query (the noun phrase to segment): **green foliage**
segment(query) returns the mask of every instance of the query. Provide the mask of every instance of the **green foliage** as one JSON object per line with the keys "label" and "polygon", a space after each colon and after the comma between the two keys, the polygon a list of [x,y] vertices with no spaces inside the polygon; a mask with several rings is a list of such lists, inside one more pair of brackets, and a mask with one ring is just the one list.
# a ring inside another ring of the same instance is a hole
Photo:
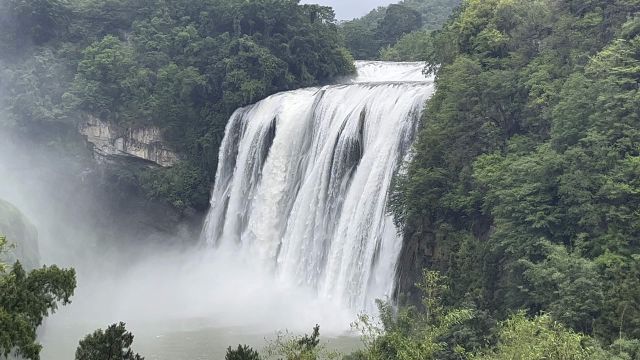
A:
{"label": "green foliage", "polygon": [[386,61],[420,61],[428,57],[429,52],[432,51],[433,46],[432,42],[433,38],[430,31],[423,30],[409,33],[401,37],[393,46],[389,46],[380,50],[380,59]]}
{"label": "green foliage", "polygon": [[[4,259],[5,254],[8,252],[9,245],[7,241],[6,236],[2,235],[0,235],[0,259]],[[8,267],[6,263],[0,262],[0,274],[4,274],[6,271]]]}
{"label": "green foliage", "polygon": [[633,340],[619,339],[610,346],[609,351],[610,359],[617,360],[636,360],[640,359],[640,340]]}
{"label": "green foliage", "polygon": [[[136,76],[140,74],[135,65],[134,51],[131,47],[113,36],[109,35],[83,50],[83,58],[79,63],[73,93],[76,98],[78,108],[93,114],[108,121],[121,122],[120,118],[133,119],[140,117],[137,107],[130,103],[133,99],[133,93],[138,89]],[[131,109],[133,113],[126,112]]]}
{"label": "green foliage", "polygon": [[454,9],[460,4],[461,0],[405,0],[387,7],[381,7],[373,10],[364,17],[343,23],[340,28],[341,34],[345,39],[346,45],[356,59],[371,60],[379,58],[391,61],[405,61],[422,60],[426,59],[420,56],[424,50],[422,46],[427,38],[426,34],[433,30],[440,29]]}
{"label": "green foliage", "polygon": [[0,50],[5,53],[11,53],[23,48],[30,43],[37,45],[43,44],[62,34],[66,29],[69,23],[71,13],[68,2],[64,0],[4,0],[0,2],[0,28],[4,30],[0,34]]}
{"label": "green foliage", "polygon": [[59,303],[66,305],[70,303],[70,299],[76,286],[75,273],[73,269],[64,270],[54,266],[41,268],[27,273],[18,261],[10,271],[0,274],[0,355],[5,357],[11,354],[32,360],[38,360],[41,347],[36,340],[36,331],[46,316],[56,311]]}
{"label": "green foliage", "polygon": [[440,29],[447,21],[455,8],[459,6],[462,2],[461,0],[404,0],[399,3],[417,11],[422,14],[423,29],[428,31]]}
{"label": "green foliage", "polygon": [[354,20],[341,25],[340,30],[345,40],[346,45],[355,58],[360,60],[365,59],[375,59],[377,55],[378,50],[381,46],[381,42],[376,36],[375,28],[362,23],[360,21]]}
{"label": "green foliage", "polygon": [[126,330],[124,323],[110,325],[106,330],[98,329],[93,333],[88,335],[80,342],[75,355],[75,360],[145,360],[138,354],[133,352],[131,346],[133,342],[134,336]]}
{"label": "green foliage", "polygon": [[[45,28],[48,39],[39,41],[32,47],[0,51],[0,84],[9,91],[0,95],[0,110],[8,115],[1,125],[39,142],[65,147],[78,142],[77,125],[87,113],[126,129],[148,126],[158,126],[168,143],[191,168],[195,167],[198,174],[185,181],[185,188],[162,192],[156,184],[143,183],[137,184],[155,196],[169,195],[171,203],[202,206],[201,192],[190,190],[193,178],[199,180],[198,189],[209,186],[217,168],[218,152],[227,120],[234,110],[280,91],[326,83],[333,78],[354,72],[353,59],[344,46],[331,8],[314,5],[301,5],[293,0],[207,1],[202,2],[145,0],[93,0],[68,3],[56,0],[1,0],[0,8],[18,11],[33,17],[20,22],[20,26],[30,26],[27,20],[35,22],[36,29]],[[168,174],[139,177],[140,181],[154,181],[159,177],[173,178],[177,171],[167,170]],[[12,18],[0,11],[0,25],[15,25]],[[50,19],[60,23],[52,26]]]}
{"label": "green foliage", "polygon": [[528,307],[546,309],[553,318],[581,332],[589,333],[593,331],[594,321],[601,313],[601,307],[604,301],[604,283],[595,263],[584,258],[575,253],[568,253],[564,246],[557,245],[549,246],[547,258],[539,263],[533,263],[524,259],[519,265],[523,268],[524,284],[521,291],[525,291],[528,296]]}
{"label": "green foliage", "polygon": [[311,335],[297,336],[292,336],[287,333],[279,333],[276,339],[271,342],[267,347],[265,351],[269,358],[273,357],[285,360],[304,360],[339,359],[338,353],[326,349],[325,346],[320,344],[320,338],[319,325],[316,324]]}
{"label": "green foliage", "polygon": [[418,29],[422,27],[422,15],[417,11],[407,6],[398,4],[392,4],[387,7],[385,15],[379,23],[377,29],[378,35],[382,40],[383,44],[393,44],[402,36]]}
{"label": "green foliage", "polygon": [[[638,336],[640,276],[637,255],[640,250],[638,213],[639,99],[640,40],[636,15],[640,10],[638,1],[600,1],[578,2],[502,0],[467,0],[442,29],[419,37],[424,45],[412,50],[407,43],[383,51],[383,55],[394,59],[417,53],[433,65],[427,69],[436,74],[437,92],[428,103],[412,160],[396,179],[389,205],[398,223],[405,231],[405,244],[400,262],[410,262],[409,268],[427,267],[441,271],[451,279],[451,295],[444,299],[454,309],[464,304],[485,311],[491,319],[504,319],[515,310],[524,309],[530,317],[542,313],[572,330],[594,336],[606,346],[616,341],[634,341]],[[417,271],[401,278],[401,291],[415,293],[413,282],[421,276]]]}
{"label": "green foliage", "polygon": [[501,324],[501,329],[499,335],[499,342],[495,349],[487,353],[470,357],[474,360],[508,360],[512,359],[533,360],[553,359],[558,360],[604,359],[602,350],[589,344],[591,341],[585,336],[574,332],[553,321],[548,315],[542,315],[528,320],[522,311]]}
{"label": "green foliage", "polygon": [[253,349],[246,345],[238,345],[238,348],[235,350],[229,347],[225,356],[225,360],[259,360],[260,358],[259,354]]}
{"label": "green foliage", "polygon": [[[402,360],[419,359],[442,359],[445,352],[450,348],[458,359],[466,353],[464,348],[449,337],[457,327],[466,323],[473,319],[473,312],[468,309],[444,309],[443,296],[448,289],[444,283],[445,279],[436,272],[424,271],[423,280],[417,285],[422,294],[422,311],[412,306],[404,306],[396,309],[388,302],[378,301],[379,313],[379,322],[367,315],[361,315],[358,321],[353,326],[361,332],[364,345],[364,350],[355,353],[347,358],[358,359],[398,359]],[[447,336],[452,342],[446,342]]]}
{"label": "green foliage", "polygon": [[41,133],[45,127],[48,131],[49,139],[61,136],[61,127],[70,123],[66,116],[62,97],[65,91],[65,77],[69,72],[63,61],[59,59],[56,53],[48,49],[44,49],[35,53],[26,61],[18,63],[6,64],[0,75],[0,84],[7,90],[7,96],[0,97],[0,102],[4,115],[0,123],[0,127],[15,128],[22,133],[27,133],[31,136],[38,137],[38,127]]}
{"label": "green foliage", "polygon": [[183,162],[169,169],[147,168],[140,173],[138,181],[142,184],[142,187],[148,197],[154,199],[163,199],[169,201],[171,205],[178,209],[194,208],[197,209],[205,209],[208,207],[209,189],[198,168],[186,162]]}
{"label": "green foliage", "polygon": [[[498,329],[495,339],[489,336],[474,345],[473,338],[463,337],[465,330],[473,329],[473,322],[483,316],[480,312],[467,309],[454,309],[445,305],[445,298],[449,289],[444,283],[444,278],[436,272],[424,270],[422,281],[416,285],[422,292],[422,309],[417,309],[411,306],[396,308],[385,302],[379,301],[379,323],[366,316],[361,316],[359,322],[354,325],[363,333],[364,349],[343,358],[352,360],[393,359],[435,359],[510,360],[514,359],[531,360],[551,359],[555,360],[606,359],[636,359],[639,353],[638,341],[622,339],[617,341],[607,350],[602,349],[594,338],[574,331],[557,321],[547,313],[529,318],[523,310],[518,312],[496,326],[491,326]],[[553,272],[558,270],[544,269],[541,265],[540,271]],[[552,278],[555,274],[544,274]],[[562,253],[555,256],[562,258]],[[583,294],[587,297],[591,294]]]}

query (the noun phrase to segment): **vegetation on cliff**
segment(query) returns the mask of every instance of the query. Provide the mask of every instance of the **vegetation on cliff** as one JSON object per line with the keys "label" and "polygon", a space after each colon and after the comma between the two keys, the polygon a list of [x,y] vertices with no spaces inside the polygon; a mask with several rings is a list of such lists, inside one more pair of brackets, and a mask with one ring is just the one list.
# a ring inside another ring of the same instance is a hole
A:
{"label": "vegetation on cliff", "polygon": [[83,113],[89,113],[103,120],[129,127],[152,125],[160,127],[166,140],[180,155],[184,162],[178,169],[133,171],[131,175],[151,197],[167,199],[178,208],[194,207],[202,209],[208,206],[208,189],[215,172],[219,147],[227,120],[236,108],[250,104],[276,92],[323,83],[335,77],[353,72],[353,60],[342,44],[331,8],[314,5],[299,5],[297,0],[205,1],[158,1],[154,0],[112,1],[27,1],[1,0],[0,5],[0,63],[4,69],[0,74],[0,110],[3,126],[26,135],[36,143],[66,146],[72,141]]}
{"label": "vegetation on cliff", "polygon": [[[405,236],[396,303],[380,302],[380,324],[365,316],[356,325],[363,331],[366,348],[347,357],[357,359],[640,359],[640,96],[640,2],[636,0],[466,0],[440,28],[459,1],[406,1],[343,24],[340,30],[355,57],[424,60],[437,78],[437,92],[429,102],[412,159],[397,178],[389,206]],[[229,114],[235,109],[281,90],[317,84],[354,70],[330,9],[281,0],[165,2],[151,0],[66,2],[53,0],[35,2],[3,0],[0,5],[0,45],[4,93],[1,99],[5,126],[44,143],[65,143],[80,114],[88,112],[119,125],[157,125],[186,161],[170,170],[142,170],[130,176],[152,197],[168,199],[175,207],[206,207],[207,190],[217,161],[217,152]],[[0,317],[3,328],[0,351],[16,350],[36,359],[35,329],[58,302],[67,302],[75,284],[72,272],[47,267],[27,275],[17,263],[11,272],[0,274]],[[289,359],[320,358],[316,330],[313,335],[276,347],[273,354]],[[228,352],[229,359],[259,357],[253,350],[242,346]],[[435,11],[442,15],[427,19],[423,13]],[[46,292],[30,285],[51,284]],[[15,301],[24,297],[35,298],[34,302]]]}
{"label": "vegetation on cliff", "polygon": [[[403,269],[399,292],[416,294],[422,267],[438,270],[449,278],[451,288],[444,301],[446,306],[477,309],[485,321],[502,321],[520,309],[530,316],[544,314],[550,318],[534,320],[534,325],[554,321],[572,331],[595,337],[605,348],[615,341],[622,342],[640,338],[640,269],[638,160],[640,145],[639,79],[640,49],[639,1],[467,0],[442,30],[431,33],[422,52],[431,65],[427,70],[437,73],[437,93],[429,100],[412,161],[398,178],[390,205],[406,237],[401,262]],[[514,332],[518,326],[506,324]]]}
{"label": "vegetation on cliff", "polygon": [[121,323],[109,325],[106,330],[99,329],[84,337],[79,343],[75,356],[75,360],[143,360],[145,358],[134,352],[131,348],[134,339],[134,335],[126,330],[125,323]]}

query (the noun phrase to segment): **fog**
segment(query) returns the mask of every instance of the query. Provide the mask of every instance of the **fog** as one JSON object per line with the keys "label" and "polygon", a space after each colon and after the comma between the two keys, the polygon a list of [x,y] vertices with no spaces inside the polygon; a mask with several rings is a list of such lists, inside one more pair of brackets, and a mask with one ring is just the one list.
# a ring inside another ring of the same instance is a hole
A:
{"label": "fog", "polygon": [[84,284],[79,290],[73,307],[61,312],[60,319],[70,314],[72,321],[77,314],[84,318],[97,318],[102,322],[124,320],[134,323],[152,323],[189,319],[210,319],[215,326],[247,326],[257,331],[271,331],[275,329],[309,330],[316,322],[322,322],[324,329],[344,330],[350,319],[330,304],[317,300],[313,293],[285,286],[274,281],[270,275],[253,266],[250,260],[237,258],[232,250],[210,251],[206,249],[194,250],[178,253],[169,252],[153,254],[125,269],[115,270],[105,274],[88,274],[84,277]]}
{"label": "fog", "polygon": [[340,20],[349,20],[366,15],[370,11],[380,6],[385,6],[399,1],[396,0],[303,0],[302,3],[311,4],[318,4],[333,7],[336,13],[336,18]]}
{"label": "fog", "polygon": [[[182,337],[178,333],[216,329],[209,341],[218,343],[220,334],[232,330],[237,333],[229,344],[219,343],[217,351],[240,342],[259,347],[264,345],[260,339],[274,337],[276,331],[286,329],[296,333],[308,332],[315,323],[322,324],[323,336],[334,336],[344,334],[354,317],[349,312],[317,299],[312,292],[287,287],[274,281],[270,275],[254,268],[250,260],[236,258],[231,250],[213,252],[205,249],[193,249],[182,253],[170,252],[152,254],[127,268],[108,270],[104,273],[79,273],[79,287],[73,304],[54,315],[45,327],[44,343],[71,342],[58,335],[71,331],[77,338],[104,324],[126,321],[133,333],[146,339],[169,336]],[[189,351],[199,351],[194,343]],[[64,348],[53,355],[64,354]],[[148,351],[155,351],[154,346],[149,346]]]}
{"label": "fog", "polygon": [[[53,360],[71,359],[79,338],[94,330],[122,320],[141,342],[170,334],[196,332],[205,329],[243,329],[228,340],[234,343],[216,345],[216,351],[241,342],[254,343],[274,335],[275,331],[287,329],[296,333],[309,332],[317,322],[324,337],[345,334],[356,315],[327,301],[317,299],[314,292],[286,286],[276,281],[272,275],[253,265],[251,259],[240,258],[233,249],[214,249],[203,246],[198,239],[199,224],[179,224],[170,233],[155,224],[129,221],[118,223],[121,218],[135,218],[137,209],[113,208],[114,203],[102,203],[112,195],[100,189],[95,168],[86,159],[68,158],[43,147],[20,143],[14,135],[0,134],[0,197],[16,205],[38,229],[40,254],[43,263],[76,268],[78,284],[72,303],[48,318],[41,330],[41,339],[44,343],[43,358]],[[184,338],[184,345],[197,350],[198,345],[188,346],[193,337]],[[206,336],[209,343],[221,334],[216,332]],[[155,345],[149,343],[144,349],[152,352]],[[159,354],[157,359],[170,359]]]}

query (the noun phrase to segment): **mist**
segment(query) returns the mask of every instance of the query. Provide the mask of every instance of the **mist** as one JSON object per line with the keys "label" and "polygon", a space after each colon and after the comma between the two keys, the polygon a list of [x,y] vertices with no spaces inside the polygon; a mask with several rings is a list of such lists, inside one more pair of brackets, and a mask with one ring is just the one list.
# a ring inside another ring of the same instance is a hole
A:
{"label": "mist", "polygon": [[[49,50],[42,52],[44,68],[32,66],[14,71],[7,66],[7,76],[0,77],[0,198],[16,206],[37,229],[40,265],[55,265],[76,269],[77,287],[71,303],[46,318],[39,330],[38,340],[43,346],[41,358],[51,360],[72,359],[80,339],[99,328],[122,321],[136,337],[133,348],[148,359],[184,360],[222,358],[227,347],[245,343],[259,349],[279,331],[290,331],[297,334],[307,333],[319,323],[323,340],[337,341],[342,335],[348,335],[346,349],[353,349],[355,340],[349,324],[356,320],[357,312],[341,305],[339,300],[318,296],[318,292],[281,279],[232,246],[217,248],[205,245],[200,237],[204,214],[185,217],[165,202],[151,200],[137,189],[120,182],[108,169],[113,163],[101,163],[92,157],[92,150],[74,127],[81,119],[68,112],[65,119],[49,116],[16,123],[2,112],[14,110],[3,101],[13,101],[10,96],[2,96],[3,86],[18,86],[1,82],[18,79],[29,71],[37,72],[42,78],[28,89],[39,93],[20,106],[54,112],[53,106],[62,106],[63,89],[60,80],[72,81],[72,76],[53,77],[68,64],[55,58]],[[35,46],[27,38],[22,45],[17,38],[10,42],[13,53],[0,61],[18,65]],[[20,29],[19,23],[0,12],[0,29]],[[55,97],[51,103],[39,100]],[[110,159],[115,163],[131,159]],[[21,239],[9,239],[19,246]],[[330,347],[340,349],[340,343]]]}
{"label": "mist", "polygon": [[[152,341],[207,329],[214,332],[206,337],[211,341],[235,341],[228,344],[217,343],[213,351],[220,351],[241,341],[260,347],[280,329],[298,333],[308,332],[315,324],[320,324],[324,338],[346,334],[356,314],[335,304],[328,299],[319,299],[314,291],[286,285],[232,248],[214,250],[202,244],[199,238],[200,222],[180,224],[169,232],[158,224],[124,222],[118,224],[119,215],[130,218],[137,209],[120,208],[121,214],[113,215],[112,204],[103,203],[108,196],[100,186],[90,162],[75,158],[68,158],[21,141],[19,137],[5,132],[0,134],[0,197],[17,206],[37,228],[41,263],[76,268],[78,285],[71,303],[47,319],[40,332],[40,340],[44,343],[43,358],[52,359],[72,358],[77,343],[85,334],[123,320],[143,345],[138,351],[154,352],[159,346]],[[194,340],[184,339],[184,344]],[[228,335],[235,328],[235,335]]]}
{"label": "mist", "polygon": [[[69,331],[77,338],[102,325],[125,320],[129,329],[139,337],[150,339],[165,337],[180,337],[187,333],[197,331],[214,331],[210,341],[215,342],[220,350],[239,342],[248,343],[258,348],[264,345],[264,338],[275,337],[276,331],[287,330],[297,333],[308,332],[316,323],[320,323],[325,337],[345,334],[356,315],[329,302],[318,299],[312,291],[289,287],[274,280],[271,274],[262,272],[247,259],[236,258],[232,249],[216,251],[196,248],[180,252],[172,251],[151,254],[126,268],[104,269],[102,273],[90,272],[78,273],[79,286],[73,303],[52,317],[44,328],[43,341],[54,349],[62,343],[71,343],[74,339],[65,340],[58,335],[64,333],[68,339]],[[221,333],[231,331],[238,333],[227,344],[219,343]],[[67,353],[74,348],[67,347],[56,352]],[[147,353],[155,350],[155,345],[143,350]],[[184,339],[187,346],[189,339]]]}
{"label": "mist", "polygon": [[335,10],[337,19],[342,20],[349,20],[366,15],[370,11],[380,6],[385,6],[395,2],[394,0],[305,0],[301,3],[312,4],[318,4],[326,6],[330,6]]}

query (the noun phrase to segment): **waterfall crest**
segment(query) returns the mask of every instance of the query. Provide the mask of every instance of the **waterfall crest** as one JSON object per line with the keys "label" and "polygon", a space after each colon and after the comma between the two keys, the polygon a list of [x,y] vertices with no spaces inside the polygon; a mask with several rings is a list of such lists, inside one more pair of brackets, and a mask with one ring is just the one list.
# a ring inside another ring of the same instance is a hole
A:
{"label": "waterfall crest", "polygon": [[395,63],[380,61],[356,61],[357,76],[351,79],[351,83],[366,83],[370,82],[374,83],[389,82],[426,82],[428,80],[423,73],[426,64],[422,62],[409,62]]}
{"label": "waterfall crest", "polygon": [[393,288],[397,259],[403,242],[385,208],[393,174],[408,153],[415,136],[424,103],[434,91],[433,79],[422,76],[423,63],[357,62],[358,76],[347,80],[345,84],[303,89],[276,94],[253,105],[237,110],[230,119],[221,148],[210,210],[203,231],[203,238],[213,247],[233,248],[239,256],[247,256],[288,285],[312,287],[321,296],[344,304],[355,310],[363,310],[369,307],[374,299],[388,296]]}

